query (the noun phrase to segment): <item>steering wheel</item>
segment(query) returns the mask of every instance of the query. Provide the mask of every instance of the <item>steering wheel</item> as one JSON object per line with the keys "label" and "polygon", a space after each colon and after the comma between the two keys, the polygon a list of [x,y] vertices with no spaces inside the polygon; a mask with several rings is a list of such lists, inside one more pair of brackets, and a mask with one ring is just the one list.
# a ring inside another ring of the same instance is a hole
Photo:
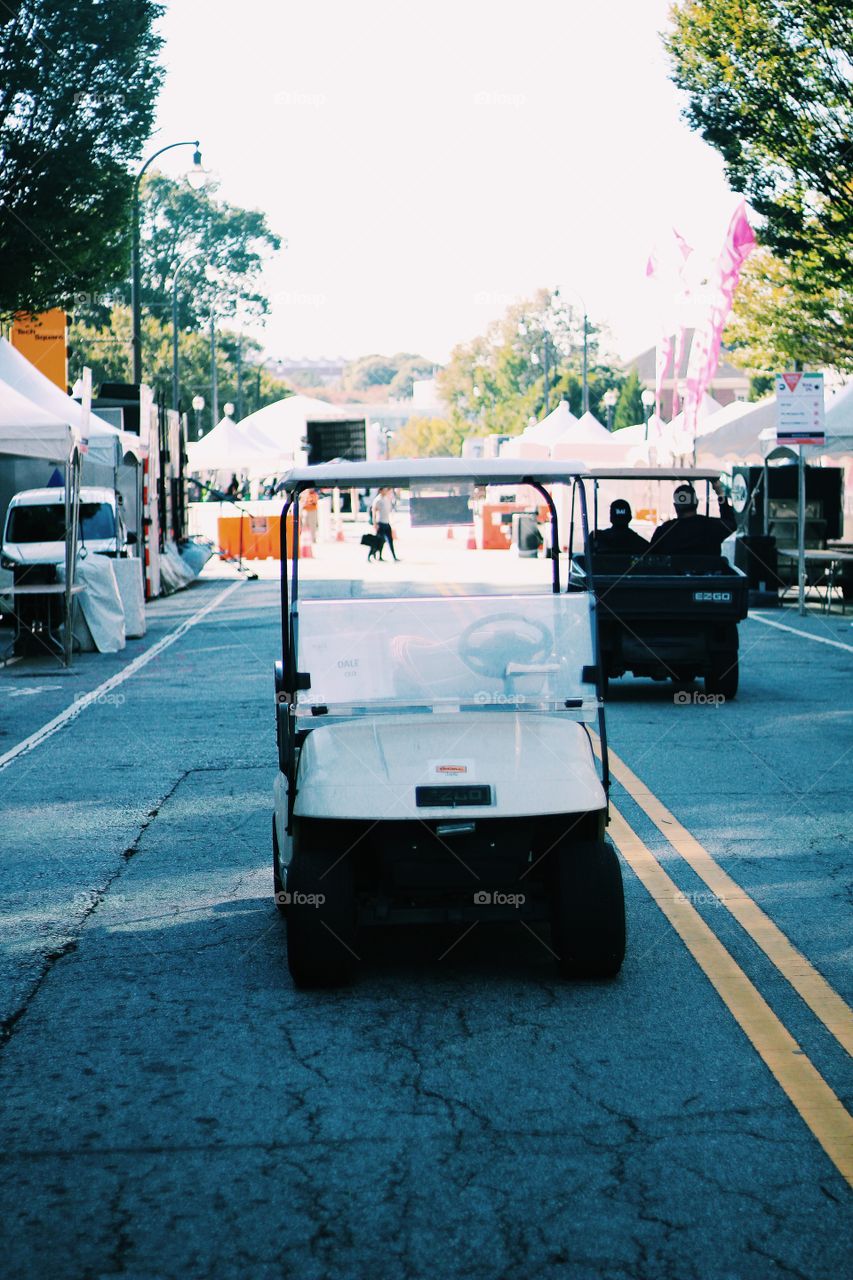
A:
{"label": "steering wheel", "polygon": [[504,679],[508,662],[533,663],[551,655],[553,650],[553,637],[550,629],[540,622],[515,613],[503,613],[479,620],[468,627],[459,637],[458,653],[461,660],[474,672],[485,677]]}

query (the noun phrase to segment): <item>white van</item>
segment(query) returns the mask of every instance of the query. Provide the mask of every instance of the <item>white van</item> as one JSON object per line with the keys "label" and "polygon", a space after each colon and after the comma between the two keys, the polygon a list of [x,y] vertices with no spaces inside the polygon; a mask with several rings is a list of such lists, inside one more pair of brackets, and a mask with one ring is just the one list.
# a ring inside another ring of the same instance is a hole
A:
{"label": "white van", "polygon": [[[24,565],[61,563],[65,556],[65,497],[63,487],[24,490],[13,496],[7,512],[0,558],[3,568],[10,569]],[[128,537],[115,491],[109,488],[83,487],[80,492],[78,550],[116,557],[127,553]]]}

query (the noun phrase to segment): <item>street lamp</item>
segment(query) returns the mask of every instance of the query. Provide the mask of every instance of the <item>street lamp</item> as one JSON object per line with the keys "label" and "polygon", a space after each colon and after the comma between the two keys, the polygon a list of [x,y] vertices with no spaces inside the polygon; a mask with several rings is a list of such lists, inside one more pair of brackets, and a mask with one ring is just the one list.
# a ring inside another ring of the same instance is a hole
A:
{"label": "street lamp", "polygon": [[[583,310],[583,352],[582,375],[582,415],[589,411],[588,364],[588,313],[586,303],[582,295],[574,288],[572,291],[581,303]],[[561,290],[557,287],[552,296],[552,309],[557,309],[554,302],[561,297]]]}
{"label": "street lamp", "polygon": [[205,400],[202,395],[198,394],[192,398],[192,407],[195,413],[196,437],[199,441],[202,437],[200,420],[200,416],[205,406]]}
{"label": "street lamp", "polygon": [[644,439],[648,440],[648,424],[652,408],[654,407],[656,400],[655,393],[647,387],[641,394],[641,399],[644,409],[644,416],[645,426]]}
{"label": "street lamp", "polygon": [[141,278],[140,255],[139,200],[141,180],[151,163],[166,151],[179,147],[190,146],[194,148],[193,163],[193,180],[191,184],[195,187],[199,177],[204,180],[204,171],[201,166],[201,157],[199,140],[178,142],[162,147],[147,159],[135,177],[132,192],[131,295],[132,329],[132,381],[138,385],[142,380],[141,339]]}
{"label": "street lamp", "polygon": [[611,388],[603,395],[602,400],[606,410],[606,424],[608,432],[613,430],[614,410],[619,398],[619,393],[615,388]]}
{"label": "street lamp", "polygon": [[224,406],[224,413],[226,418],[233,419],[235,408],[234,404],[230,402],[226,402]]}
{"label": "street lamp", "polygon": [[202,250],[194,250],[183,258],[174,272],[172,284],[172,315],[173,367],[172,371],[173,391],[173,408],[176,412],[179,408],[179,357],[177,284],[180,273],[185,265],[190,261],[202,255]]}

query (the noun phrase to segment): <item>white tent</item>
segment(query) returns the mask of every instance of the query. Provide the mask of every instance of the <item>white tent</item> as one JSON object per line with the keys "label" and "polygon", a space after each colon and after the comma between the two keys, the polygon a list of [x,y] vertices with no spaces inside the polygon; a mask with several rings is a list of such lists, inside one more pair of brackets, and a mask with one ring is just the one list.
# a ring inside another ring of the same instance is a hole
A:
{"label": "white tent", "polygon": [[0,378],[0,453],[17,457],[67,463],[77,438],[74,427],[67,421],[33,403],[13,387]]}
{"label": "white tent", "polygon": [[224,417],[203,440],[187,445],[189,470],[195,473],[207,471],[226,471],[232,473],[265,471],[271,469],[270,450],[257,445],[230,417]]}
{"label": "white tent", "polygon": [[576,416],[572,414],[567,401],[561,400],[555,409],[544,418],[524,430],[518,439],[527,443],[545,444],[550,445],[553,441],[561,436],[579,421]]}
{"label": "white tent", "polygon": [[[55,385],[5,339],[0,338],[0,378],[29,401],[74,427],[81,438],[84,430],[84,411],[81,405]],[[143,451],[139,436],[129,432],[121,432],[94,413],[90,413],[87,433],[89,457],[92,461],[112,466],[119,464],[122,456],[129,453],[138,459]]]}
{"label": "white tent", "polygon": [[272,468],[294,462],[304,450],[303,440],[306,434],[308,422],[330,422],[352,420],[352,412],[318,399],[301,395],[293,395],[268,405],[245,418],[239,424],[239,431],[261,450],[266,452]]}

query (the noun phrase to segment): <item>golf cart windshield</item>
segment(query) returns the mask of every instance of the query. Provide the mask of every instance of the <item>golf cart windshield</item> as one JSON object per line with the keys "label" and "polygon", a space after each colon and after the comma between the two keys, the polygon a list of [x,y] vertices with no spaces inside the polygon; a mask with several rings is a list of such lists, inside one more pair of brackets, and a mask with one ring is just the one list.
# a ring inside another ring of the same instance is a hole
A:
{"label": "golf cart windshield", "polygon": [[304,600],[299,604],[297,652],[301,682],[310,681],[308,689],[297,694],[298,715],[337,714],[356,715],[405,710],[492,710],[561,712],[575,719],[593,719],[598,708],[588,599],[581,594],[452,598]]}

